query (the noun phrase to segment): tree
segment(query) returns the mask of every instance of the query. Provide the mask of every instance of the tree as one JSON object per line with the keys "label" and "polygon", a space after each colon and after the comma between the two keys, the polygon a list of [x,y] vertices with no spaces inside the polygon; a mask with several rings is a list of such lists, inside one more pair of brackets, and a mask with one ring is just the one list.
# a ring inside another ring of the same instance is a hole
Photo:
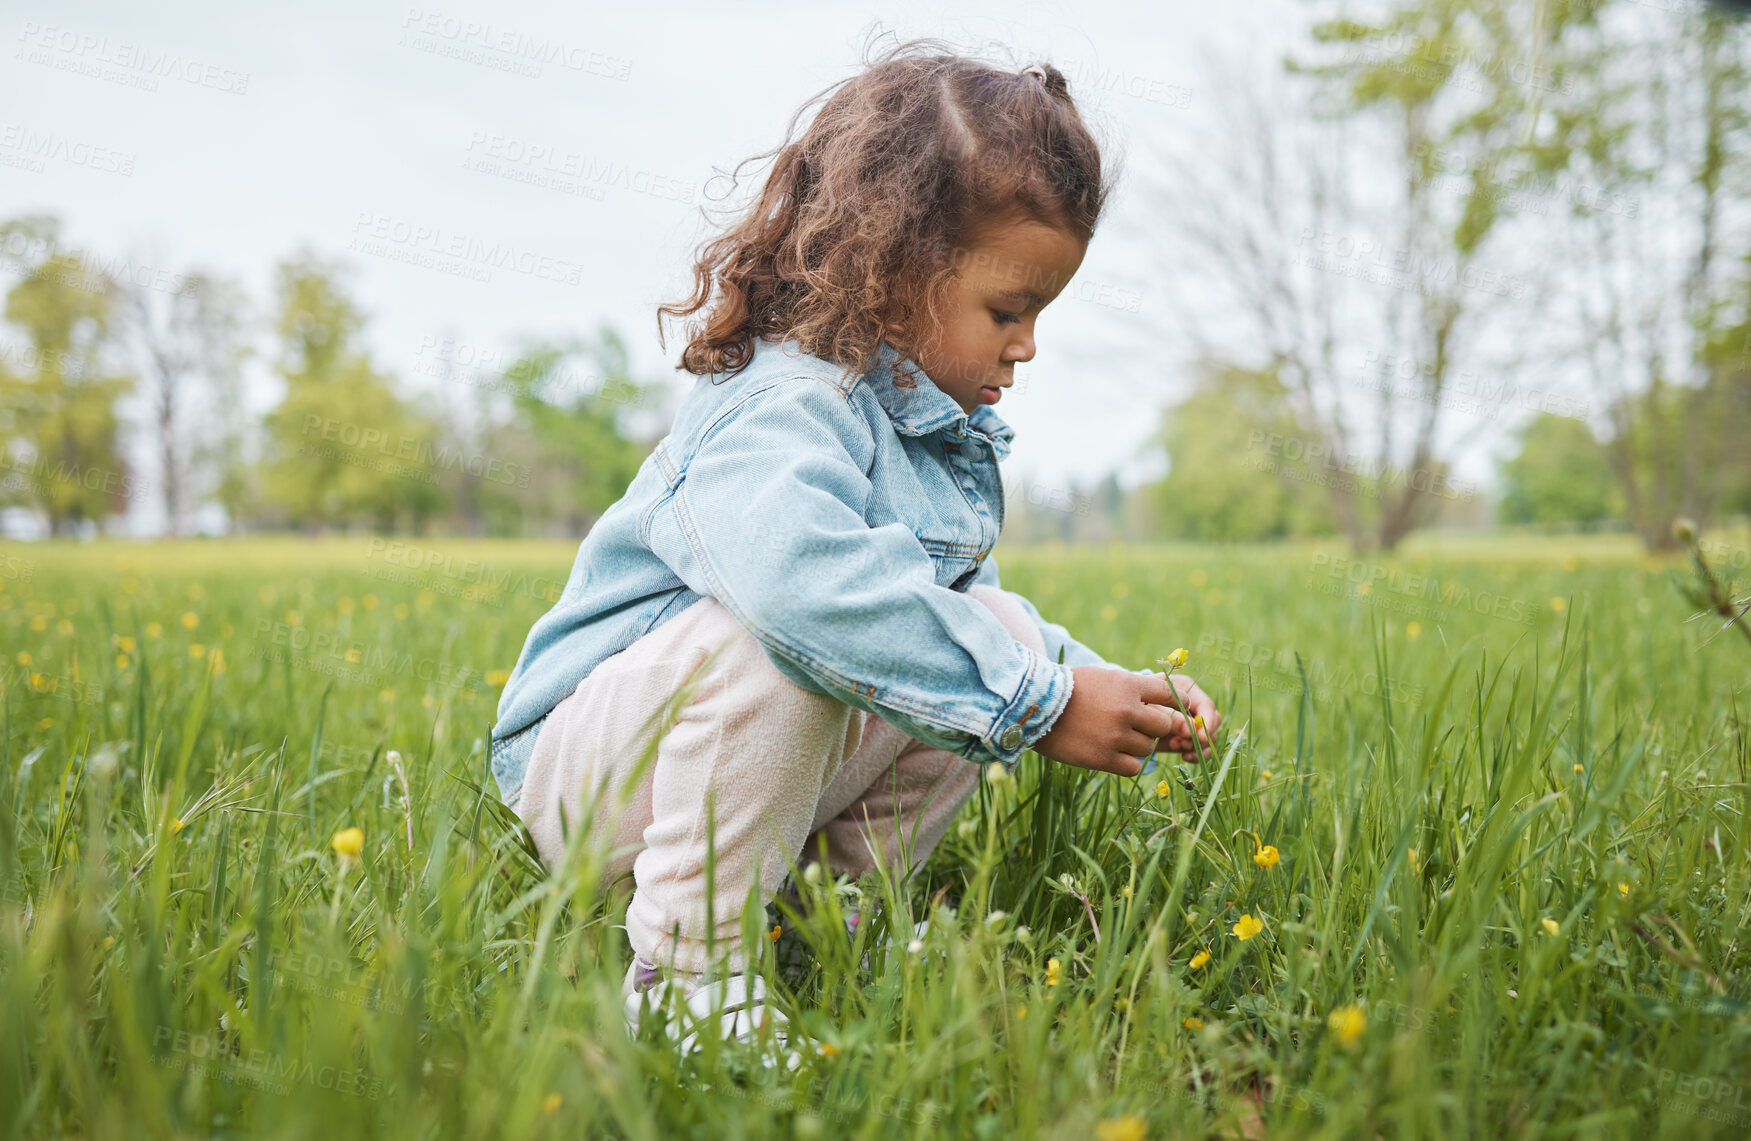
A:
{"label": "tree", "polygon": [[1545,524],[1571,522],[1593,525],[1619,514],[1620,503],[1605,449],[1585,424],[1577,419],[1544,413],[1529,421],[1519,432],[1519,452],[1502,465],[1502,473],[1506,486],[1500,509],[1504,522]]}
{"label": "tree", "polygon": [[366,322],[341,285],[342,268],[305,251],[282,263],[277,271],[279,357],[275,367],[286,383],[285,398],[266,418],[265,494],[297,525],[309,530],[364,522],[388,532],[404,523],[418,531],[448,500],[441,486],[445,472],[470,466],[470,458],[442,444],[435,424],[409,407],[354,341]]}
{"label": "tree", "polygon": [[169,292],[148,284],[128,284],[123,293],[134,332],[152,381],[152,421],[159,455],[160,485],[168,535],[184,533],[187,509],[215,492],[235,506],[243,427],[238,417],[240,400],[239,369],[248,352],[243,298],[238,285],[198,271],[169,278],[178,287]]}
{"label": "tree", "polygon": [[80,258],[62,248],[57,219],[33,215],[0,224],[0,247],[21,279],[6,293],[5,320],[24,334],[29,348],[17,357],[25,366],[17,371],[0,362],[0,465],[5,471],[0,496],[34,506],[47,516],[52,534],[70,534],[83,522],[97,523],[125,509],[127,501],[144,489],[121,456],[116,402],[131,389],[134,381],[117,367],[118,352],[112,322],[118,287],[108,276],[90,272]]}
{"label": "tree", "polygon": [[[1170,305],[1195,356],[1220,357],[1280,378],[1310,451],[1365,478],[1325,481],[1332,515],[1354,547],[1392,548],[1439,504],[1448,456],[1490,426],[1487,418],[1456,434],[1447,415],[1452,389],[1468,363],[1481,375],[1514,375],[1537,340],[1514,329],[1534,313],[1542,276],[1514,224],[1524,205],[1501,191],[1496,174],[1515,163],[1536,124],[1552,57],[1578,15],[1560,3],[1531,9],[1448,0],[1399,4],[1376,21],[1330,20],[1314,25],[1312,61],[1287,60],[1288,87],[1253,75],[1229,84],[1210,101],[1221,117],[1203,139],[1168,140],[1155,189],[1163,276],[1179,297]],[[1384,359],[1410,361],[1418,389],[1367,385],[1370,366]]]}
{"label": "tree", "polygon": [[493,520],[491,529],[500,533],[525,533],[542,525],[567,537],[580,538],[609,506],[623,495],[652,445],[632,439],[624,422],[631,410],[646,406],[656,394],[653,387],[632,379],[624,341],[614,329],[604,326],[593,344],[578,340],[530,346],[505,374],[512,391],[512,418],[489,433],[487,445],[493,453],[521,457],[517,481],[492,482],[480,485],[481,510]]}
{"label": "tree", "polygon": [[1603,5],[1609,18],[1589,26],[1584,56],[1589,83],[1548,109],[1555,128],[1531,153],[1570,188],[1564,242],[1549,255],[1569,267],[1576,284],[1553,314],[1565,350],[1605,398],[1606,452],[1630,522],[1650,550],[1673,549],[1672,522],[1681,515],[1706,523],[1746,447],[1746,414],[1729,380],[1736,351],[1730,328],[1745,312],[1746,274],[1741,254],[1751,239],[1751,172],[1745,161],[1751,137],[1751,75],[1744,36],[1719,11],[1697,8],[1654,11],[1622,1]]}
{"label": "tree", "polygon": [[1153,489],[1162,531],[1179,538],[1224,541],[1259,541],[1330,529],[1326,499],[1319,485],[1325,474],[1307,465],[1304,451],[1286,445],[1306,438],[1290,413],[1286,390],[1275,373],[1251,371],[1231,365],[1206,365],[1197,391],[1163,416],[1162,442],[1172,462],[1168,476]]}

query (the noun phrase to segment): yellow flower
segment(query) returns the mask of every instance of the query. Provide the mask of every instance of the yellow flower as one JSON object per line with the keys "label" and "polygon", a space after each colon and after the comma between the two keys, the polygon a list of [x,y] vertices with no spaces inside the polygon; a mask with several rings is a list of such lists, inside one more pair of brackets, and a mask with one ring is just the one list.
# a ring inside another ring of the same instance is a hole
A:
{"label": "yellow flower", "polygon": [[1547,917],[1541,919],[1541,924],[1548,935],[1555,936],[1559,933],[1560,927],[1559,922]]}
{"label": "yellow flower", "polygon": [[118,639],[117,645],[122,652],[130,654],[134,652],[136,645],[135,639],[131,636],[123,636]]}
{"label": "yellow flower", "polygon": [[344,655],[345,660],[350,664],[357,664],[361,659],[361,650],[357,647],[349,647],[346,651]]}
{"label": "yellow flower", "polygon": [[1164,660],[1164,664],[1167,664],[1176,669],[1183,666],[1188,657],[1188,651],[1182,647],[1174,650]]}
{"label": "yellow flower", "polygon": [[1626,882],[1620,882],[1617,886],[1621,898],[1627,898],[1630,893],[1630,885]]}
{"label": "yellow flower", "polygon": [[1273,778],[1274,774],[1272,770],[1265,769],[1261,771],[1260,775],[1261,781],[1269,782]]}
{"label": "yellow flower", "polygon": [[284,614],[284,620],[286,624],[294,626],[301,625],[302,618],[301,611],[297,609],[288,609]]}
{"label": "yellow flower", "polygon": [[1108,604],[1101,608],[1100,614],[1103,621],[1109,623],[1116,622],[1118,617],[1118,611],[1115,606]]}
{"label": "yellow flower", "polygon": [[188,648],[188,654],[191,659],[200,659],[205,657],[207,650],[203,643],[193,643]]}
{"label": "yellow flower", "polygon": [[361,602],[365,610],[370,611],[374,611],[378,605],[379,599],[373,594],[367,594],[362,597]]}
{"label": "yellow flower", "polygon": [[1095,1132],[1096,1141],[1147,1141],[1147,1123],[1145,1117],[1133,1114],[1112,1118],[1104,1119],[1096,1123]]}
{"label": "yellow flower", "polygon": [[1133,886],[1127,883],[1122,890],[1122,894],[1125,899],[1131,899],[1133,896]]}
{"label": "yellow flower", "polygon": [[1194,726],[1199,729],[1205,728],[1205,722],[1201,715],[1196,715],[1193,719]]}
{"label": "yellow flower", "polygon": [[124,670],[128,668],[130,659],[124,654],[118,654],[115,659],[115,665],[118,670]]}
{"label": "yellow flower", "polygon": [[45,731],[53,727],[55,723],[54,718],[44,718],[36,724],[35,728],[39,731]]}
{"label": "yellow flower", "polygon": [[192,611],[185,611],[181,616],[181,624],[185,629],[192,630],[198,626],[199,622],[199,616]]}
{"label": "yellow flower", "polygon": [[543,1106],[544,1114],[551,1115],[557,1112],[561,1107],[563,1103],[563,1098],[559,1093],[555,1092],[550,1094],[544,1099]]}
{"label": "yellow flower", "polygon": [[1420,873],[1421,869],[1420,853],[1417,848],[1412,847],[1407,850],[1407,854],[1414,875]]}
{"label": "yellow flower", "polygon": [[1189,1030],[1197,1030],[1202,1029],[1203,1025],[1202,1020],[1194,1016],[1190,1016],[1182,1020],[1182,1025]]}
{"label": "yellow flower", "polygon": [[1263,929],[1263,923],[1249,913],[1243,914],[1231,929],[1233,934],[1242,941],[1247,941],[1259,934]]}
{"label": "yellow flower", "polygon": [[818,1044],[818,1051],[821,1056],[830,1057],[837,1056],[840,1052],[839,1048],[835,1045],[829,1042],[822,1042]]}
{"label": "yellow flower", "polygon": [[485,678],[488,685],[496,688],[504,685],[509,679],[511,671],[502,669],[496,669],[487,671]]}
{"label": "yellow flower", "polygon": [[337,604],[337,611],[344,615],[353,613],[355,606],[354,600],[350,597],[342,597]]}
{"label": "yellow flower", "polygon": [[1366,1019],[1361,1009],[1355,1005],[1347,1005],[1334,1010],[1328,1015],[1327,1024],[1333,1031],[1341,1044],[1348,1046],[1352,1045],[1361,1038],[1366,1028]]}
{"label": "yellow flower", "polygon": [[1164,799],[1170,795],[1171,787],[1170,782],[1163,780],[1157,783],[1156,790],[1157,798]]}
{"label": "yellow flower", "polygon": [[777,942],[781,936],[782,932],[782,928],[781,924],[775,924],[768,933],[769,940],[773,942]]}
{"label": "yellow flower", "polygon": [[1051,986],[1056,986],[1060,984],[1062,976],[1062,964],[1058,958],[1054,957],[1048,960],[1046,968],[1046,985]]}
{"label": "yellow flower", "polygon": [[32,664],[33,659],[31,655],[28,651],[19,651],[16,656],[16,661],[18,665],[27,667]]}
{"label": "yellow flower", "polygon": [[336,854],[344,861],[350,861],[358,858],[362,851],[364,840],[363,830],[355,826],[337,832],[332,838],[331,845]]}
{"label": "yellow flower", "polygon": [[47,616],[39,615],[32,618],[30,625],[31,629],[36,632],[41,632],[47,629]]}
{"label": "yellow flower", "polygon": [[1264,845],[1257,850],[1252,858],[1255,863],[1263,868],[1268,869],[1277,865],[1280,859],[1278,849],[1271,845]]}
{"label": "yellow flower", "polygon": [[1552,597],[1550,600],[1550,606],[1554,613],[1562,613],[1566,608],[1566,600],[1561,597]]}
{"label": "yellow flower", "polygon": [[63,618],[57,624],[57,633],[64,637],[71,636],[74,630],[73,624],[70,620]]}
{"label": "yellow flower", "polygon": [[1420,623],[1413,621],[1406,624],[1406,633],[1409,638],[1416,639],[1420,634],[1421,628]]}
{"label": "yellow flower", "polygon": [[179,833],[185,826],[183,819],[177,818],[172,821],[170,828],[173,835]]}
{"label": "yellow flower", "polygon": [[1191,958],[1189,965],[1190,969],[1197,970],[1205,966],[1210,960],[1211,956],[1209,950],[1201,950]]}
{"label": "yellow flower", "polygon": [[215,675],[226,673],[227,664],[222,650],[218,648],[214,648],[211,652],[210,658],[212,671]]}
{"label": "yellow flower", "polygon": [[1019,1020],[1026,1020],[1028,1010],[1027,1006],[1024,1004],[1018,1006],[1016,1010],[1015,1017]]}
{"label": "yellow flower", "polygon": [[154,639],[160,637],[163,631],[163,626],[159,623],[155,621],[148,623],[146,629],[147,636]]}

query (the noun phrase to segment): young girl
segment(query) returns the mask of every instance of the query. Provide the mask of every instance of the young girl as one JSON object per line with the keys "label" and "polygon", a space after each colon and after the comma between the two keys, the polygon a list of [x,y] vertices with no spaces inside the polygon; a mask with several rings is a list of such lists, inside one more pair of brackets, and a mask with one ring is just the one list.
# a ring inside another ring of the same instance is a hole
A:
{"label": "young girl", "polygon": [[[492,743],[492,774],[550,864],[581,825],[611,832],[618,873],[635,878],[625,926],[635,955],[624,987],[634,1025],[645,989],[675,990],[696,1013],[729,1009],[728,1030],[746,1033],[763,993],[740,944],[740,909],[754,886],[769,901],[789,867],[823,852],[831,873],[913,872],[941,838],[988,763],[1011,768],[1028,749],[1063,763],[1132,777],[1159,747],[1189,755],[1220,722],[1212,702],[1189,679],[1111,665],[1000,583],[993,552],[1006,503],[998,467],[1014,434],[993,409],[1036,348],[1035,321],[1080,266],[1107,194],[1100,153],[1056,68],[1039,64],[1011,74],[917,41],[899,46],[833,93],[801,138],[783,145],[761,194],[739,223],[702,250],[690,304],[658,311],[683,318],[711,306],[679,366],[700,378],[629,487],[584,539],[561,600],[533,628],[501,698]],[[689,677],[697,687],[646,767],[636,765],[659,717]],[[709,796],[715,853],[709,931],[705,866]],[[712,937],[735,973],[710,983]],[[625,807],[581,820],[582,805],[615,803]]]}

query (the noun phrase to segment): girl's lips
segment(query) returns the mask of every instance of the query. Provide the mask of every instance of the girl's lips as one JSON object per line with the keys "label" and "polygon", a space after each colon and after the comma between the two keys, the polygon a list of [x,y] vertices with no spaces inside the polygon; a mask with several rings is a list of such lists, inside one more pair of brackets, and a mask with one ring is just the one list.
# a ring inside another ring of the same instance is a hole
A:
{"label": "girl's lips", "polygon": [[980,397],[988,403],[995,404],[1001,399],[1001,389],[991,386],[984,386],[979,391]]}

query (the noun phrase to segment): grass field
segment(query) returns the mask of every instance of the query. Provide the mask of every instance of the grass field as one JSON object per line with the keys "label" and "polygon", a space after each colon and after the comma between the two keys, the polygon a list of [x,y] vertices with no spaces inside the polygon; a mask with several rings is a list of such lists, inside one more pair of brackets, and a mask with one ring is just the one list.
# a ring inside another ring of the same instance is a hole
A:
{"label": "grass field", "polygon": [[[1003,580],[1115,662],[1143,667],[1180,646],[1227,718],[1213,758],[1124,780],[1069,770],[1029,754],[1014,781],[987,782],[914,883],[825,886],[801,934],[821,962],[797,987],[773,980],[809,1041],[801,1068],[780,1078],[740,1049],[713,1046],[691,1062],[621,1029],[625,891],[600,890],[600,853],[581,843],[561,875],[540,875],[486,774],[484,746],[503,675],[571,566],[571,545],[447,542],[411,545],[366,539],[0,546],[0,737],[0,1123],[8,1136],[675,1137],[1742,1137],[1751,1132],[1751,932],[1746,646],[1728,634],[1707,645],[1672,583],[1685,564],[1650,560],[1622,538],[1427,542],[1386,560],[1353,560],[1338,547],[1015,549],[1001,553]],[[877,938],[917,917],[933,923],[921,953]],[[1717,537],[1717,560],[1746,583],[1744,534]],[[866,919],[854,946],[833,913],[861,890]],[[330,841],[352,827],[364,837],[355,861]]]}

